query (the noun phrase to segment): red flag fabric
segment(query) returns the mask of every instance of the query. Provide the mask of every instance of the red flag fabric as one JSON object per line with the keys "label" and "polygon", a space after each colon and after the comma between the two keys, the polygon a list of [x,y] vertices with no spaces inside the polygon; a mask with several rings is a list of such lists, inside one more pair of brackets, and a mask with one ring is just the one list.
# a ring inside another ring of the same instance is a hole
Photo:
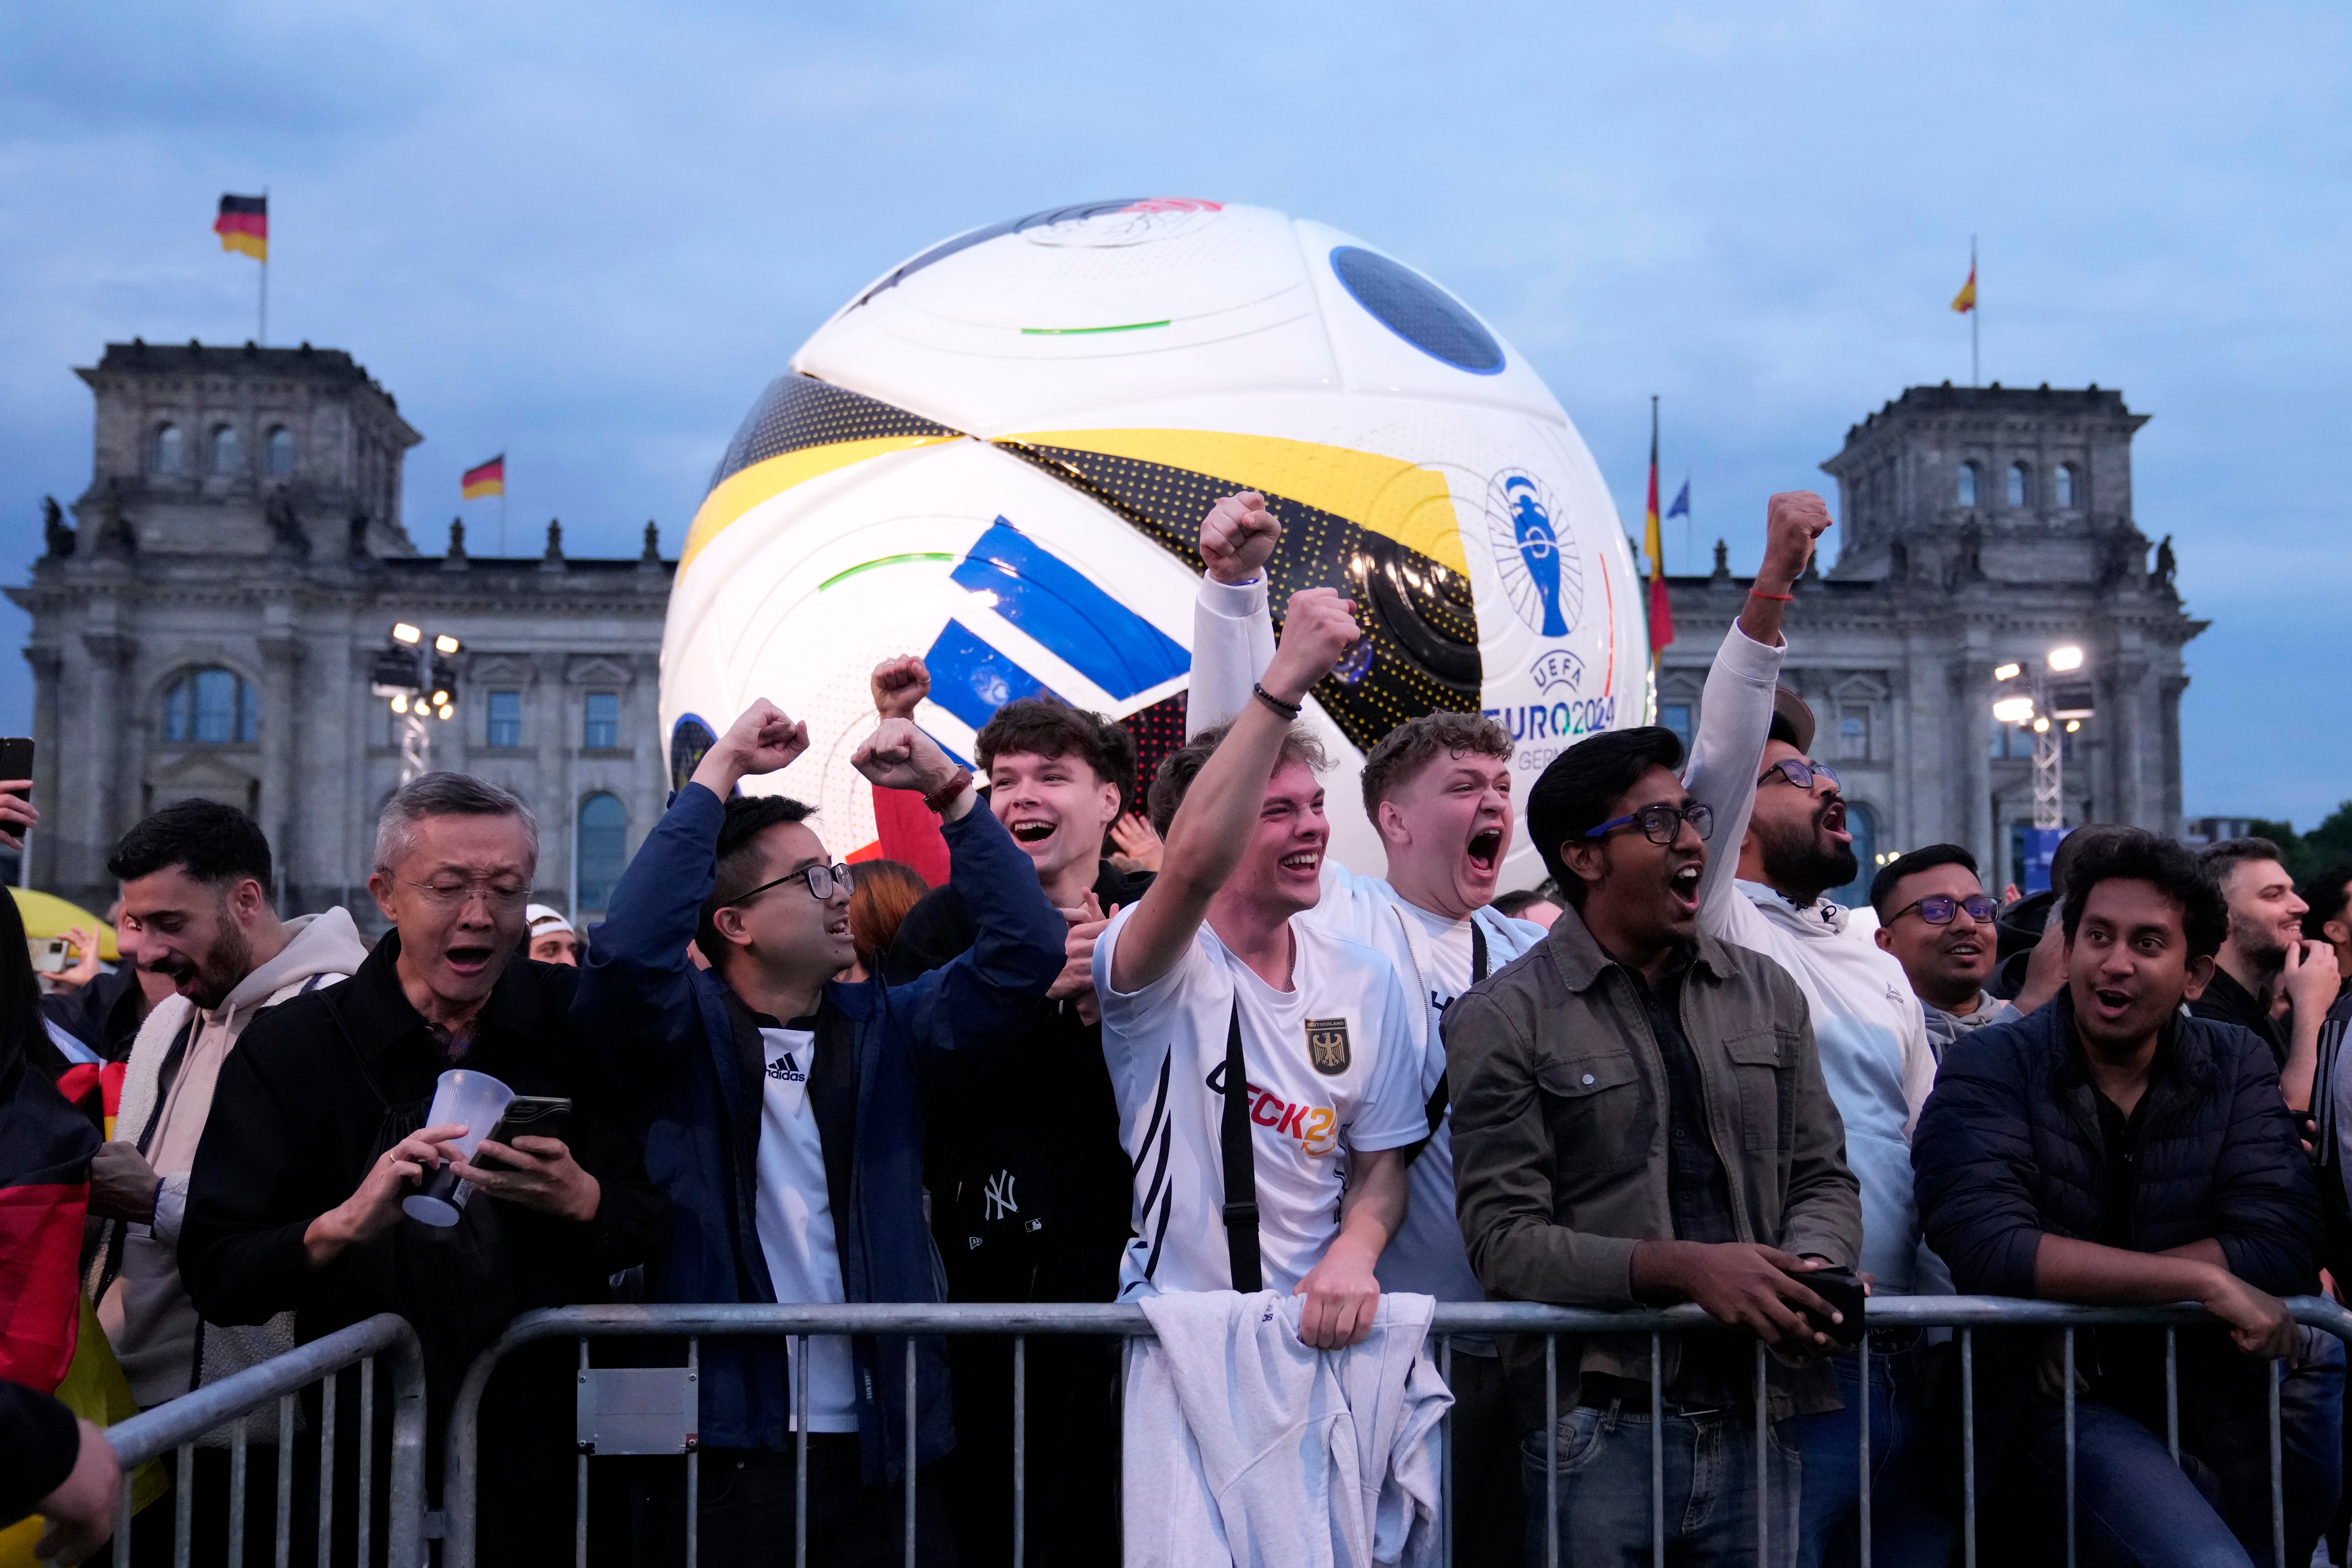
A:
{"label": "red flag fabric", "polygon": [[1653,658],[1675,640],[1668,592],[1663,569],[1662,531],[1659,511],[1659,460],[1655,401],[1646,500],[1644,550],[1649,558],[1648,628]]}

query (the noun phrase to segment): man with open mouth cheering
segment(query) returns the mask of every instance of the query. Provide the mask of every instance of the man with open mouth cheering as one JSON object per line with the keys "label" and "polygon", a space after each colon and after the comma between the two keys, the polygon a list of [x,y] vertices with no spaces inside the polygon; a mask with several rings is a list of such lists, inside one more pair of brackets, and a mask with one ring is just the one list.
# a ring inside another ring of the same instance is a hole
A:
{"label": "man with open mouth cheering", "polygon": [[[1385,847],[1384,876],[1361,874],[1326,858],[1318,903],[1300,921],[1347,936],[1387,956],[1414,1006],[1407,1021],[1422,1052],[1422,1091],[1431,1138],[1409,1167],[1410,1207],[1377,1272],[1382,1289],[1426,1293],[1444,1302],[1484,1300],[1456,1220],[1445,1050],[1438,1023],[1456,997],[1536,945],[1544,928],[1507,916],[1492,905],[1513,830],[1510,734],[1483,714],[1437,711],[1405,721],[1373,746],[1362,770],[1362,805]],[[1222,500],[1203,521],[1199,546],[1208,568],[1196,602],[1194,662],[1187,725],[1195,735],[1240,713],[1275,652],[1264,566],[1280,538],[1280,525],[1259,495],[1246,492]],[[1453,1342],[1455,1549],[1461,1562],[1505,1561],[1517,1550],[1521,1531],[1517,1422],[1489,1336],[1456,1336]]]}

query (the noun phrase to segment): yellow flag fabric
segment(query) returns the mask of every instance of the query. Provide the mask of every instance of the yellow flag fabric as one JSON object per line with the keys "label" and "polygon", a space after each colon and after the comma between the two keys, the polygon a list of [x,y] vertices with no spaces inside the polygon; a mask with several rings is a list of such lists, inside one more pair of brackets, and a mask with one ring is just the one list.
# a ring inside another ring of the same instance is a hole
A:
{"label": "yellow flag fabric", "polygon": [[1967,281],[1952,300],[1950,309],[1956,312],[1966,313],[1975,309],[1977,304],[1977,281],[1975,266],[1972,264]]}
{"label": "yellow flag fabric", "polygon": [[[80,1417],[101,1426],[110,1426],[137,1414],[139,1408],[87,1295],[79,1302],[79,1325],[74,1356],[53,1395]],[[47,1527],[39,1514],[0,1531],[0,1568],[39,1568],[33,1549]],[[127,1478],[134,1514],[165,1493],[169,1484],[160,1462],[149,1461]],[[101,1553],[101,1560],[111,1561],[111,1551]]]}

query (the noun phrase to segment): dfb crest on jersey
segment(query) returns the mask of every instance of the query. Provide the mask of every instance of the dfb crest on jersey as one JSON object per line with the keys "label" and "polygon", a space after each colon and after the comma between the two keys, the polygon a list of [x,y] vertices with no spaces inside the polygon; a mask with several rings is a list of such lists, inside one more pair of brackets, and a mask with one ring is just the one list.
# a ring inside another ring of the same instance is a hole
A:
{"label": "dfb crest on jersey", "polygon": [[1304,1022],[1310,1063],[1318,1072],[1328,1076],[1344,1074],[1352,1063],[1347,1018],[1308,1019]]}

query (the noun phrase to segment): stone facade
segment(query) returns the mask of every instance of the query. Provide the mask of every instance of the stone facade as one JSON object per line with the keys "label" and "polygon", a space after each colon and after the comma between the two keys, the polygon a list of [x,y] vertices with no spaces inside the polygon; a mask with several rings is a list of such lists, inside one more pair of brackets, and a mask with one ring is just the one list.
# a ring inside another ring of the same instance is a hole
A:
{"label": "stone facade", "polygon": [[[2177,834],[2183,831],[2178,702],[2188,681],[2181,650],[2206,625],[2185,615],[2173,585],[2170,542],[2151,549],[2132,521],[2130,441],[2147,416],[2129,412],[2119,391],[1950,387],[1914,387],[1848,432],[1843,449],[1821,466],[1839,482],[1834,565],[1807,575],[1788,609],[1786,684],[1807,699],[1821,722],[1814,754],[1839,770],[1854,813],[1865,888],[1873,858],[1945,840],[1970,847],[1992,887],[2019,879],[2015,833],[2032,821],[2030,735],[1992,721],[1996,668],[2011,661],[2033,665],[2057,646],[2080,646],[2097,712],[2064,741],[2065,822],[2125,822]],[[1669,579],[1677,637],[1659,660],[1660,720],[1680,729],[1696,722],[1705,675],[1750,582],[1732,575],[1720,545],[1713,576]]]}
{"label": "stone facade", "polygon": [[432,722],[431,763],[497,780],[529,800],[543,824],[538,899],[592,912],[602,885],[660,814],[667,786],[656,705],[659,650],[673,563],[660,559],[650,523],[642,559],[567,560],[554,524],[542,558],[469,559],[457,523],[446,556],[420,556],[400,523],[402,455],[421,439],[364,370],[341,351],[110,344],[99,366],[79,372],[97,397],[94,479],[66,517],[51,506],[46,552],[11,597],[31,615],[39,828],[29,841],[29,882],[101,909],[113,894],[102,863],[112,842],[145,812],[191,795],[221,799],[253,813],[277,850],[281,908],[290,912],[344,903],[371,929],[380,923],[365,890],[376,811],[397,783],[401,752],[387,702],[370,694],[369,667],[398,620],[461,639],[455,717]]}

